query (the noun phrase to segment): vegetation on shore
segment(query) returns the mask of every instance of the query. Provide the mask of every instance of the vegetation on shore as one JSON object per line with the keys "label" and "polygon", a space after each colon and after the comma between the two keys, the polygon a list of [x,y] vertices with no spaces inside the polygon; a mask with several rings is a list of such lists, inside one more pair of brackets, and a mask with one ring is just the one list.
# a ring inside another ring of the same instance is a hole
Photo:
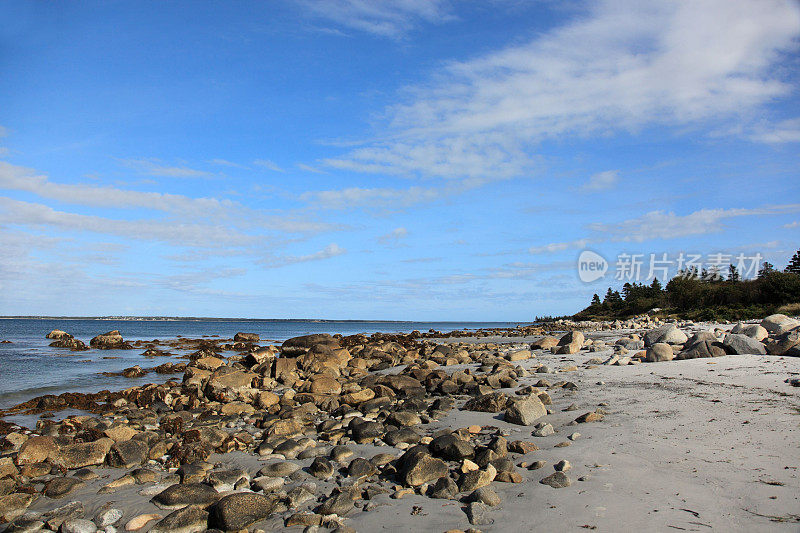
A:
{"label": "vegetation on shore", "polygon": [[589,306],[572,317],[577,320],[626,318],[649,312],[696,320],[730,320],[759,318],[778,312],[789,314],[800,313],[800,249],[782,272],[777,270],[769,262],[764,262],[755,279],[741,279],[735,266],[730,265],[726,276],[718,272],[699,271],[695,269],[681,271],[664,286],[656,277],[649,285],[638,283],[625,283],[619,291],[609,287],[602,301],[598,294],[594,295]]}

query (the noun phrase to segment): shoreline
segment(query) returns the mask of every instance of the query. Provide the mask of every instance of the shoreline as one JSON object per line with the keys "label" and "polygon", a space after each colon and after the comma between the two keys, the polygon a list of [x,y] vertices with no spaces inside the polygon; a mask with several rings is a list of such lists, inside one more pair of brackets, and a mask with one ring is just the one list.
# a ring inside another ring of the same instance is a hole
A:
{"label": "shoreline", "polygon": [[[707,346],[734,351],[742,326],[761,336],[757,328],[728,324],[661,323],[643,319],[638,328],[612,329],[616,324],[597,325],[597,331],[549,337],[543,329],[518,338],[497,330],[498,336],[426,338],[404,335],[336,336],[314,335],[287,340],[279,347],[241,341],[237,354],[220,358],[208,338],[205,352],[190,358],[182,380],[134,387],[108,396],[93,415],[43,423],[38,434],[6,427],[0,470],[6,493],[0,496],[0,515],[20,528],[61,526],[65,520],[97,519],[109,500],[122,516],[105,533],[132,520],[146,521],[136,531],[200,531],[207,528],[265,530],[314,526],[343,531],[375,531],[391,527],[424,531],[557,529],[708,529],[792,531],[800,520],[800,457],[787,442],[797,442],[800,399],[790,381],[800,376],[800,357],[734,354],[679,360],[682,355],[699,353],[689,340],[706,332],[718,339]],[[197,511],[170,514],[164,493],[168,488]],[[643,361],[665,352],[664,344],[678,358],[651,363]],[[770,333],[758,343],[770,349],[785,333]],[[49,516],[72,500],[82,507],[58,516]],[[250,518],[239,517],[236,510],[250,505]],[[203,483],[202,498],[193,482]]]}

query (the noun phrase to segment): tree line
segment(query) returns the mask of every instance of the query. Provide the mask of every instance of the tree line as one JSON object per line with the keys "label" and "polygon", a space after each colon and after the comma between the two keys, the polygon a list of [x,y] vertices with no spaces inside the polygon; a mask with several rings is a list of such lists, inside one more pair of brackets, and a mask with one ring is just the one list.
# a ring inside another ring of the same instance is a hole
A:
{"label": "tree line", "polygon": [[589,306],[575,315],[575,319],[602,318],[621,318],[642,314],[657,309],[666,314],[675,314],[688,318],[699,320],[759,318],[777,311],[782,306],[800,303],[800,250],[798,250],[783,271],[779,271],[770,262],[763,262],[755,279],[742,279],[736,267],[730,264],[726,275],[716,271],[699,270],[695,268],[682,270],[664,286],[656,277],[650,284],[634,283],[625,283],[619,291],[609,287],[604,297],[594,294]]}

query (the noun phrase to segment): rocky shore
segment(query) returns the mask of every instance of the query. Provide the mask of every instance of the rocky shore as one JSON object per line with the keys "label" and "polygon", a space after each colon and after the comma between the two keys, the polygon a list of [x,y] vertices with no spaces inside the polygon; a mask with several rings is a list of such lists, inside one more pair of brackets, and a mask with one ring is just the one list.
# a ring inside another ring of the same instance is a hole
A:
{"label": "rocky shore", "polygon": [[[800,518],[800,456],[797,452],[800,372],[800,322],[780,314],[747,324],[699,324],[643,317],[623,322],[562,322],[505,330],[397,335],[309,335],[274,344],[244,332],[231,339],[180,339],[128,343],[117,330],[94,338],[88,346],[63,330],[49,333],[56,347],[75,350],[114,348],[143,349],[143,358],[176,357],[170,350],[193,350],[184,361],[123,370],[123,376],[136,377],[152,372],[183,377],[111,393],[43,395],[0,414],[43,414],[33,430],[0,421],[0,530],[11,532],[59,531],[65,533],[248,531],[380,531],[687,530],[796,531]],[[48,417],[68,407],[87,413],[57,421]]]}

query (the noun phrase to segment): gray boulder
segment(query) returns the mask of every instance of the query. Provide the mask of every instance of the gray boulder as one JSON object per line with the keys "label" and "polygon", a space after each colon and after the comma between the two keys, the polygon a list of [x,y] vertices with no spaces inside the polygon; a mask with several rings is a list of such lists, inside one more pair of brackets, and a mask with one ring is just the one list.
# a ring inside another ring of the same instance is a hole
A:
{"label": "gray boulder", "polygon": [[732,334],[727,334],[723,342],[723,345],[728,353],[740,355],[743,354],[766,354],[765,346],[760,342],[744,334]]}

